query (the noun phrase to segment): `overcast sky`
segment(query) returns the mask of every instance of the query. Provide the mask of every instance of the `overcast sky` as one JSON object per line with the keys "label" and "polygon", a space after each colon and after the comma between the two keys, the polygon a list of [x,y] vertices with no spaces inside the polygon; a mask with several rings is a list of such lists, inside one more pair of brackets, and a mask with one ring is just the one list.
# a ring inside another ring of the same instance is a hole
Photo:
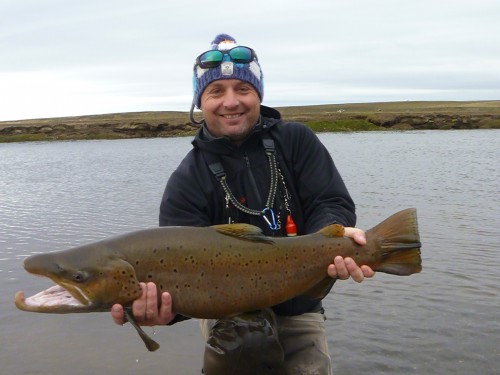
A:
{"label": "overcast sky", "polygon": [[196,56],[208,49],[215,34],[229,33],[242,45],[248,45],[256,50],[265,76],[264,104],[271,106],[413,100],[500,100],[500,0],[258,0],[249,1],[139,0],[0,0],[0,121],[34,118],[124,112],[172,110],[188,111],[192,100],[192,66]]}

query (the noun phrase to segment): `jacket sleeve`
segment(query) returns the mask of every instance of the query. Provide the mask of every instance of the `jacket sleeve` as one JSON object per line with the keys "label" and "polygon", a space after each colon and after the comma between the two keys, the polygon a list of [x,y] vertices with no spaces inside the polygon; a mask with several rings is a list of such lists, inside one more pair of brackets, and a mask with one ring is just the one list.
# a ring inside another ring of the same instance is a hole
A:
{"label": "jacket sleeve", "polygon": [[[184,159],[178,167],[172,174],[167,183],[160,206],[159,221],[159,226],[194,226],[199,227],[211,225],[209,207],[211,206],[207,201],[211,195],[210,190],[211,184],[200,182],[205,178],[211,178],[211,176],[205,174],[198,168],[195,170],[197,163],[193,149]],[[191,318],[178,314],[168,325],[172,325]]]}
{"label": "jacket sleeve", "polygon": [[316,232],[328,224],[337,223],[347,226],[354,226],[356,222],[355,205],[333,161],[329,152],[312,130],[299,123],[286,123],[283,127],[288,128],[285,134],[286,141],[290,147],[288,157],[290,161],[295,185],[304,212],[305,226],[305,233],[311,233]]}
{"label": "jacket sleeve", "polygon": [[160,206],[159,221],[159,226],[194,226],[199,227],[212,225],[216,207],[211,201],[215,201],[215,186],[207,180],[212,178],[206,168],[197,168],[200,162],[195,155],[196,151],[192,150],[184,159],[178,167],[172,174],[167,182]]}

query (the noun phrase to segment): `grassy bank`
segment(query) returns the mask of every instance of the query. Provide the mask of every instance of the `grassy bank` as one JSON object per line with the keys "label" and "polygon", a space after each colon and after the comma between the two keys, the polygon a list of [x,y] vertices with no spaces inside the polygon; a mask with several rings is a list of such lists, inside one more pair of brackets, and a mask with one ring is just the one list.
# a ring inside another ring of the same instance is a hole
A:
{"label": "grassy bank", "polygon": [[[476,129],[489,128],[500,129],[500,101],[475,101],[471,102],[399,102],[342,104],[284,107],[277,108],[281,113],[284,120],[303,122],[317,132],[360,131],[386,130],[457,129]],[[83,139],[107,139],[155,137],[192,136],[199,127],[188,123],[188,112],[138,112],[136,113],[124,113],[39,119],[0,122],[0,142],[12,142]]]}

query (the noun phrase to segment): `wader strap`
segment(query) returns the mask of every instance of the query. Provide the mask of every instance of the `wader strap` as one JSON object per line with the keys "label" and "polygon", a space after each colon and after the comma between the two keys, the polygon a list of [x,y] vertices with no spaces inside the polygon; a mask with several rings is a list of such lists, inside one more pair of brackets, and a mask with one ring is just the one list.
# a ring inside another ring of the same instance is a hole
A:
{"label": "wader strap", "polygon": [[274,140],[266,137],[267,138],[263,138],[262,143],[269,161],[271,177],[271,184],[266,205],[261,211],[251,209],[242,205],[234,196],[230,190],[226,180],[226,174],[225,172],[219,156],[214,154],[202,151],[202,154],[210,170],[222,186],[226,196],[237,209],[247,214],[255,216],[261,216],[269,226],[271,230],[279,229],[276,224],[275,217],[272,207],[276,194],[278,183],[278,170],[276,161]]}
{"label": "wader strap", "polygon": [[225,176],[225,172],[222,163],[219,161],[217,161],[210,164],[208,164],[209,168],[216,178],[220,181],[221,178]]}

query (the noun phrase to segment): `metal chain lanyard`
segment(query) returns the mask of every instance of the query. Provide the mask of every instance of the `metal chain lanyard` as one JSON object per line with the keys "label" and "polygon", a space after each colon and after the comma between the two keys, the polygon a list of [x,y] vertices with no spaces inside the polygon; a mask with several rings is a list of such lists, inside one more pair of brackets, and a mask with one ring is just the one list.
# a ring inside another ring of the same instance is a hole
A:
{"label": "metal chain lanyard", "polygon": [[[226,207],[229,208],[229,202],[231,202],[234,207],[243,212],[249,215],[262,217],[272,231],[280,229],[276,221],[276,217],[272,206],[275,199],[278,183],[278,171],[275,153],[274,152],[274,144],[270,147],[266,147],[266,154],[268,158],[270,169],[271,179],[269,192],[264,209],[260,210],[254,210],[242,205],[232,193],[227,183],[225,173],[223,174],[219,173],[218,179],[226,195]],[[268,139],[263,141],[269,141]]]}
{"label": "metal chain lanyard", "polygon": [[[212,159],[211,163],[207,163],[211,171],[220,183],[225,193],[225,201],[226,209],[229,213],[229,203],[242,212],[254,216],[261,217],[272,231],[281,230],[281,216],[276,217],[275,213],[272,207],[277,193],[279,182],[281,182],[282,186],[283,197],[285,208],[287,212],[286,227],[285,225],[287,236],[295,236],[297,231],[291,215],[290,202],[291,197],[286,186],[284,178],[277,164],[274,143],[272,139],[266,138],[262,140],[269,163],[270,175],[270,187],[265,206],[262,210],[257,210],[251,209],[241,204],[232,193],[227,183],[225,171],[220,160],[216,161]],[[229,215],[229,223],[232,223],[232,219]]]}

